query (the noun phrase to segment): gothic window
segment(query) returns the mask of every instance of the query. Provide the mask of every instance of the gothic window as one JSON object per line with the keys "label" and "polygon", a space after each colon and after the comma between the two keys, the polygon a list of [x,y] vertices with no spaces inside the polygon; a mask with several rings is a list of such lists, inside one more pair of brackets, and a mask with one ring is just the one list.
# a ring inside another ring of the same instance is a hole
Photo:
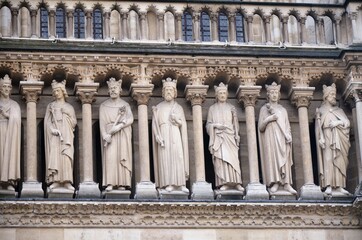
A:
{"label": "gothic window", "polygon": [[129,27],[129,38],[132,40],[136,40],[140,39],[140,28],[139,17],[138,13],[134,10],[130,10],[132,11],[129,11],[128,21]]}
{"label": "gothic window", "polygon": [[147,14],[147,35],[149,40],[156,40],[157,38],[157,17],[155,13],[151,11],[150,10]]}
{"label": "gothic window", "polygon": [[291,44],[299,44],[299,35],[298,26],[298,22],[295,16],[291,15],[290,15],[288,19],[288,42]]}
{"label": "gothic window", "polygon": [[201,37],[201,41],[211,41],[210,26],[210,17],[208,13],[204,12],[201,13],[201,18],[200,23],[201,21],[200,29]]}
{"label": "gothic window", "polygon": [[260,15],[256,14],[253,15],[252,29],[253,39],[255,43],[264,43],[265,41],[264,28],[264,24],[263,20]]}
{"label": "gothic window", "polygon": [[220,42],[224,42],[228,40],[228,19],[226,14],[222,12],[219,13],[218,22],[218,26],[219,40]]}
{"label": "gothic window", "polygon": [[334,31],[333,23],[330,17],[326,16],[322,16],[321,19],[322,22],[323,20],[323,36],[325,44],[330,45],[336,44],[335,43],[334,38],[335,40]]}
{"label": "gothic window", "polygon": [[40,37],[43,38],[48,38],[48,12],[46,8],[45,7],[41,7],[40,10]]}
{"label": "gothic window", "polygon": [[80,8],[76,8],[74,12],[74,37],[77,38],[85,38],[85,15],[84,11]]}
{"label": "gothic window", "polygon": [[281,22],[278,16],[274,14],[271,17],[270,23],[271,37],[271,42],[273,43],[277,43],[281,42]]}
{"label": "gothic window", "polygon": [[193,28],[192,23],[193,25],[192,18],[192,17],[190,13],[186,11],[185,11],[182,16],[182,28],[183,40],[186,41],[192,41],[193,39]]}
{"label": "gothic window", "polygon": [[103,39],[103,23],[102,12],[99,8],[95,8],[93,12],[93,38],[96,39]]}
{"label": "gothic window", "polygon": [[235,17],[236,36],[236,41],[239,42],[245,42],[244,29],[244,19],[242,14],[241,13],[237,13]]}
{"label": "gothic window", "polygon": [[174,41],[175,39],[175,19],[173,13],[169,11],[167,11],[164,16],[164,20],[165,38],[166,40],[170,40]]}
{"label": "gothic window", "polygon": [[314,18],[310,16],[309,15],[306,19],[306,26],[307,34],[306,39],[308,44],[317,44],[316,31],[316,26]]}
{"label": "gothic window", "polygon": [[30,13],[29,9],[25,7],[21,7],[19,10],[19,15],[20,37],[30,37],[31,35],[31,20]]}
{"label": "gothic window", "polygon": [[63,7],[58,7],[56,10],[56,33],[57,37],[62,38],[66,38],[66,18],[65,11]]}
{"label": "gothic window", "polygon": [[116,39],[121,39],[121,20],[119,12],[117,10],[113,10],[111,11],[110,20],[110,37]]}

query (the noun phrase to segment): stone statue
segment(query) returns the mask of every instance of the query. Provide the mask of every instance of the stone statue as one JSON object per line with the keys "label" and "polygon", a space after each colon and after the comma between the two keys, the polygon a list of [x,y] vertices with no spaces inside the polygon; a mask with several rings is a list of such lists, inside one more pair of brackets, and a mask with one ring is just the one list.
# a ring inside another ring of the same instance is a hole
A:
{"label": "stone statue", "polygon": [[185,185],[189,174],[189,158],[188,147],[187,126],[183,109],[175,100],[177,95],[176,80],[172,80],[171,78],[168,78],[163,81],[162,95],[165,100],[153,108],[152,128],[153,142],[153,148],[156,186],[169,192],[174,191],[182,191],[186,193],[189,192]]}
{"label": "stone statue", "polygon": [[101,137],[102,154],[103,180],[102,184],[107,192],[115,189],[124,190],[131,187],[132,169],[132,128],[131,126],[134,120],[129,104],[120,98],[122,80],[116,81],[115,78],[111,78],[107,81],[110,98],[101,104],[99,116]]}
{"label": "stone statue", "polygon": [[73,180],[74,150],[73,140],[74,142],[74,130],[77,123],[74,109],[70,104],[65,101],[68,96],[65,87],[66,81],[58,82],[53,80],[52,85],[52,91],[55,101],[49,103],[47,107],[44,121],[45,145],[46,171],[46,180],[49,185],[50,192],[61,187],[69,190],[74,191],[74,187],[72,186]]}
{"label": "stone statue", "polygon": [[0,180],[1,188],[6,190],[15,191],[15,188],[20,178],[20,154],[21,132],[21,113],[19,105],[14,100],[10,99],[10,96],[12,88],[11,80],[8,75],[5,75],[4,78],[0,79]]}
{"label": "stone statue", "polygon": [[330,195],[334,192],[344,195],[349,195],[350,193],[344,189],[346,186],[346,174],[348,163],[348,153],[350,146],[349,138],[350,122],[342,109],[337,106],[336,95],[336,87],[334,83],[330,86],[323,85],[323,102],[320,108],[316,108],[316,134],[318,145],[317,147],[320,182],[321,187],[325,189],[326,194]]}
{"label": "stone statue", "polygon": [[260,151],[263,179],[268,188],[270,193],[273,194],[282,188],[291,194],[295,195],[298,193],[291,187],[292,181],[291,166],[293,165],[292,156],[292,138],[290,125],[286,109],[278,103],[280,96],[280,89],[281,85],[277,85],[274,81],[271,85],[266,85],[268,102],[260,110],[258,126],[259,131]]}
{"label": "stone statue", "polygon": [[210,136],[209,147],[210,153],[212,154],[215,174],[215,184],[221,191],[226,190],[233,189],[241,191],[245,191],[241,185],[242,182],[240,165],[238,156],[238,152],[240,140],[239,133],[239,124],[235,107],[227,102],[228,93],[226,84],[220,83],[218,87],[215,86],[215,93],[217,102],[210,107],[208,114],[206,126],[207,132]]}

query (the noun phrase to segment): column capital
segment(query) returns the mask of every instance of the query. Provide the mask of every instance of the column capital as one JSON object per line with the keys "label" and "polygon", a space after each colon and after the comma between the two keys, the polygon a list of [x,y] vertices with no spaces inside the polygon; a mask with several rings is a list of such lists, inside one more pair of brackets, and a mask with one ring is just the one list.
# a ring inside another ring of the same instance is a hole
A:
{"label": "column capital", "polygon": [[352,100],[356,103],[358,102],[362,102],[362,82],[350,82],[345,91],[343,95],[345,101],[347,102],[351,100]]}
{"label": "column capital", "polygon": [[37,14],[37,10],[33,9],[31,10],[30,11],[31,17],[35,17]]}
{"label": "column capital", "polygon": [[256,101],[257,103],[257,98],[260,96],[261,86],[242,86],[240,85],[238,89],[236,94],[238,101],[243,103],[244,105],[244,107],[250,106],[255,107]]}
{"label": "column capital", "polygon": [[310,104],[310,102],[313,98],[313,94],[315,89],[315,87],[292,87],[292,89],[290,93],[290,99],[292,103],[296,105],[297,108],[302,107],[304,107],[308,108]]}
{"label": "column capital", "polygon": [[19,12],[19,9],[15,8],[11,8],[11,11],[13,16],[17,16]]}
{"label": "column capital", "polygon": [[192,106],[198,105],[202,105],[202,104],[205,100],[209,86],[205,85],[187,85],[185,89],[185,95],[187,100],[190,101]]}
{"label": "column capital", "polygon": [[82,103],[83,104],[90,104],[95,101],[95,96],[97,95],[97,91],[99,87],[99,83],[81,83],[77,82],[75,85],[75,92],[78,97],[78,98]]}
{"label": "column capital", "polygon": [[67,13],[66,13],[68,18],[70,18],[74,16],[74,11],[72,10],[68,10]]}
{"label": "column capital", "polygon": [[300,19],[300,23],[304,25],[306,22],[306,17],[301,17]]}
{"label": "column capital", "polygon": [[104,17],[108,19],[110,18],[111,12],[107,11],[106,10],[103,14]]}
{"label": "column capital", "polygon": [[49,10],[49,17],[54,17],[55,15],[55,10]]}
{"label": "column capital", "polygon": [[152,92],[154,88],[154,85],[152,84],[142,84],[144,85],[136,84],[131,84],[131,95],[134,100],[136,100],[138,105],[148,105],[149,100],[152,95]]}
{"label": "column capital", "polygon": [[44,82],[36,81],[20,81],[20,92],[23,96],[23,97],[26,101],[26,103],[30,102],[34,102],[37,103],[39,96],[42,92],[44,84]]}
{"label": "column capital", "polygon": [[271,17],[272,16],[268,15],[264,17],[265,23],[269,24],[271,19]]}

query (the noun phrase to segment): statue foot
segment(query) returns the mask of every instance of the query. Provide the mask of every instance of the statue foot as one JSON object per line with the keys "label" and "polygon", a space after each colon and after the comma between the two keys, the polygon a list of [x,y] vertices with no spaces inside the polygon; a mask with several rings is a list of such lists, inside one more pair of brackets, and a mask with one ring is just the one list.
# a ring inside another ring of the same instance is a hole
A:
{"label": "statue foot", "polygon": [[220,187],[219,190],[222,191],[228,190],[228,189],[227,185],[224,185]]}
{"label": "statue foot", "polygon": [[237,184],[235,188],[236,188],[236,190],[244,192],[244,188],[240,185],[242,184]]}
{"label": "statue foot", "polygon": [[326,194],[331,195],[332,193],[332,187],[330,186],[328,186],[325,191]]}
{"label": "statue foot", "polygon": [[185,186],[181,186],[181,191],[187,193],[189,193],[189,191]]}
{"label": "statue foot", "polygon": [[339,187],[335,190],[343,194],[347,195],[351,195],[348,191],[341,187]]}
{"label": "statue foot", "polygon": [[278,188],[279,188],[279,184],[277,183],[275,183],[270,189],[271,192],[273,193],[277,192]]}
{"label": "statue foot", "polygon": [[127,189],[123,186],[120,186],[116,189],[121,190],[125,190]]}
{"label": "statue foot", "polygon": [[65,182],[64,187],[69,190],[73,191],[76,189],[70,184],[72,183],[66,183]]}
{"label": "statue foot", "polygon": [[170,185],[166,187],[165,190],[169,192],[173,191],[174,189],[174,187]]}
{"label": "statue foot", "polygon": [[60,184],[57,182],[52,183],[49,187],[49,189],[52,189],[50,190],[55,189],[60,187]]}
{"label": "statue foot", "polygon": [[15,191],[15,190],[14,186],[10,185],[8,185],[7,190],[14,191]]}
{"label": "statue foot", "polygon": [[284,186],[284,190],[285,190],[293,194],[294,195],[298,194],[296,193],[298,192],[294,189],[292,187],[290,184],[285,184]]}
{"label": "statue foot", "polygon": [[112,185],[108,185],[105,189],[105,191],[109,192],[109,191],[113,190],[113,186]]}

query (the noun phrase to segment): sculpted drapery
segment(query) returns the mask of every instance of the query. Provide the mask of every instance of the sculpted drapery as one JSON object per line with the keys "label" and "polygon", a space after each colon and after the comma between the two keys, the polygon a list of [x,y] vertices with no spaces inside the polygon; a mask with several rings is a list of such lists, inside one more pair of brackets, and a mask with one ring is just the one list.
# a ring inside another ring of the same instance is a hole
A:
{"label": "sculpted drapery", "polygon": [[44,132],[45,136],[45,146],[46,168],[46,180],[48,184],[52,184],[49,188],[57,188],[61,185],[71,190],[75,190],[71,185],[73,182],[74,149],[74,132],[77,122],[74,109],[69,103],[65,102],[65,98],[67,95],[65,88],[65,81],[59,83],[54,80],[52,84],[53,92],[53,96],[55,97],[55,101],[51,102],[47,107],[44,122],[45,128]]}
{"label": "sculpted drapery", "polygon": [[320,108],[317,108],[316,115],[316,132],[318,144],[318,159],[320,182],[321,187],[327,188],[326,189],[325,193],[330,194],[335,190],[344,194],[350,194],[342,188],[346,188],[346,175],[348,163],[348,153],[350,146],[349,136],[350,126],[350,122],[343,110],[336,105],[336,88],[334,83],[332,86],[323,86],[323,102]]}
{"label": "sculpted drapery", "polygon": [[105,189],[109,191],[115,188],[124,187],[131,188],[132,166],[132,124],[134,119],[129,104],[120,98],[121,84],[121,80],[117,82],[113,77],[108,81],[109,93],[111,98],[102,103],[100,107],[100,126],[102,150],[102,166],[103,180],[102,185],[108,187]]}
{"label": "sculpted drapery", "polygon": [[187,127],[184,112],[181,106],[174,100],[176,96],[176,82],[168,78],[163,84],[163,95],[166,100],[153,107],[152,130],[155,177],[156,185],[160,188],[165,188],[169,191],[177,190],[188,191],[185,186],[186,184],[186,179],[189,174],[189,155],[188,150]]}
{"label": "sculpted drapery", "polygon": [[14,101],[10,98],[11,88],[12,90],[11,80],[7,74],[3,79],[0,79],[0,183],[5,184],[8,190],[13,190],[17,183],[20,178],[20,154],[21,132],[21,113],[20,109],[19,104]]}
{"label": "sculpted drapery", "polygon": [[295,195],[296,191],[291,187],[292,181],[291,166],[293,165],[292,154],[292,138],[290,125],[286,109],[278,103],[280,96],[280,86],[273,82],[272,85],[266,85],[269,102],[262,107],[260,111],[258,124],[260,152],[263,180],[265,184],[269,187],[271,192],[277,192],[280,186],[284,186],[284,189]]}
{"label": "sculpted drapery", "polygon": [[241,190],[241,172],[238,154],[239,144],[240,140],[239,135],[239,126],[235,107],[226,102],[227,96],[227,87],[222,82],[219,87],[215,87],[217,102],[210,107],[207,118],[206,129],[210,137],[209,146],[209,150],[213,157],[213,161],[215,174],[215,185],[222,190],[225,190],[231,187],[237,187],[237,189]]}

